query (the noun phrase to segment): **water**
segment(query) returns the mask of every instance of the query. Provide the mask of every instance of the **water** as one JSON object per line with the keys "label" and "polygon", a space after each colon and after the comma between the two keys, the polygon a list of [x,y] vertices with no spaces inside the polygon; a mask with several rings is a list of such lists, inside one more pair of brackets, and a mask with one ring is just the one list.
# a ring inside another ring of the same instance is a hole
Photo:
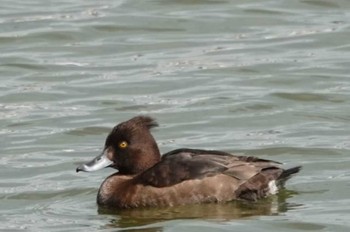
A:
{"label": "water", "polygon": [[[128,0],[45,1],[41,0],[19,1],[2,0],[0,12],[0,200],[0,230],[5,231],[199,231],[271,231],[349,231],[350,189],[349,123],[350,119],[349,45],[350,2],[346,0],[274,0],[266,1],[162,0],[144,1]],[[225,204],[111,212],[98,212],[95,199],[99,185],[113,170],[106,169],[95,173],[75,173],[76,164],[90,159],[100,152],[106,135],[114,124],[139,114],[147,114],[157,118],[161,126],[153,132],[159,143],[162,152],[181,147],[216,149],[304,165],[303,171],[288,182],[287,189],[276,196],[251,205],[237,202]]]}

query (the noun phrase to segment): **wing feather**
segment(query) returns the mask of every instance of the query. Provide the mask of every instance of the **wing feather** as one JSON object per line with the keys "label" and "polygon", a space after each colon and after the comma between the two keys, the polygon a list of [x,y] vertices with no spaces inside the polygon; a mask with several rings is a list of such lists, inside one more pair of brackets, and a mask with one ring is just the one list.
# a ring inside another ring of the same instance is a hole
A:
{"label": "wing feather", "polygon": [[186,180],[197,179],[202,179],[206,177],[214,176],[220,174],[224,174],[240,180],[247,180],[261,172],[261,170],[271,167],[279,166],[279,163],[268,160],[259,159],[255,157],[237,156],[224,152],[220,151],[185,149],[178,149],[163,155],[161,161],[154,166],[138,176],[136,179],[139,183],[156,187],[165,187],[174,185]]}

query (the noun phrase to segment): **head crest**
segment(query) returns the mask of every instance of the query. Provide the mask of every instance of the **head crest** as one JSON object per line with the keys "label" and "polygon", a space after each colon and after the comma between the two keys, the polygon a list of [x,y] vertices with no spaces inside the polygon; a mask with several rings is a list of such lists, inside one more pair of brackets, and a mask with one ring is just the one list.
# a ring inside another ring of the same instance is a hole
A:
{"label": "head crest", "polygon": [[119,124],[113,129],[112,133],[123,131],[124,132],[128,132],[132,133],[141,129],[150,129],[154,127],[158,126],[158,124],[153,118],[146,116],[137,116],[127,121],[123,122]]}
{"label": "head crest", "polygon": [[131,139],[133,136],[138,135],[144,135],[142,131],[146,129],[147,130],[148,130],[154,127],[158,126],[158,124],[153,118],[146,116],[137,116],[127,121],[121,123],[114,127],[108,136],[107,136],[105,144],[106,146],[111,144],[119,138],[126,139]]}
{"label": "head crest", "polygon": [[148,116],[137,116],[125,122],[127,124],[136,125],[134,126],[141,127],[145,127],[149,129],[153,128],[158,126],[158,123],[152,118]]}

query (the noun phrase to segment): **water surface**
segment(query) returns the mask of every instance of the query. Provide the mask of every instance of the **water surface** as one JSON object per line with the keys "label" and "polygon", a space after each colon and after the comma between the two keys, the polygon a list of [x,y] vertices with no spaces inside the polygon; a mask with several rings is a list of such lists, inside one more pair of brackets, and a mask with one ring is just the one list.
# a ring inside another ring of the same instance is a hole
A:
{"label": "water surface", "polygon": [[[3,0],[0,12],[0,207],[0,229],[4,231],[180,231],[252,231],[258,229],[262,231],[349,231],[350,149],[349,123],[350,119],[349,45],[350,2],[343,0],[272,0],[268,1],[186,0],[61,1],[57,2],[39,0],[21,1]],[[113,170],[107,169],[94,173],[75,174],[76,163],[88,160],[100,152],[106,136],[112,125],[139,114],[147,114],[157,118],[161,126],[153,131],[162,152],[181,147],[215,149],[303,165],[303,171],[289,182],[286,190],[274,197],[252,204],[235,202],[224,204],[112,212],[98,212],[95,199],[99,185]]]}

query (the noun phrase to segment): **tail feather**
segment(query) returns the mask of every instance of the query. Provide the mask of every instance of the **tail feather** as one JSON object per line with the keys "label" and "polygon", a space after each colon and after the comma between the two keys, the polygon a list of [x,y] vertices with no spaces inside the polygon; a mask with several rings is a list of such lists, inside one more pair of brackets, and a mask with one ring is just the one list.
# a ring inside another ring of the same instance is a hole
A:
{"label": "tail feather", "polygon": [[283,170],[283,171],[279,177],[278,177],[277,181],[280,186],[284,186],[285,182],[301,170],[302,166],[293,166],[295,167],[288,168]]}

